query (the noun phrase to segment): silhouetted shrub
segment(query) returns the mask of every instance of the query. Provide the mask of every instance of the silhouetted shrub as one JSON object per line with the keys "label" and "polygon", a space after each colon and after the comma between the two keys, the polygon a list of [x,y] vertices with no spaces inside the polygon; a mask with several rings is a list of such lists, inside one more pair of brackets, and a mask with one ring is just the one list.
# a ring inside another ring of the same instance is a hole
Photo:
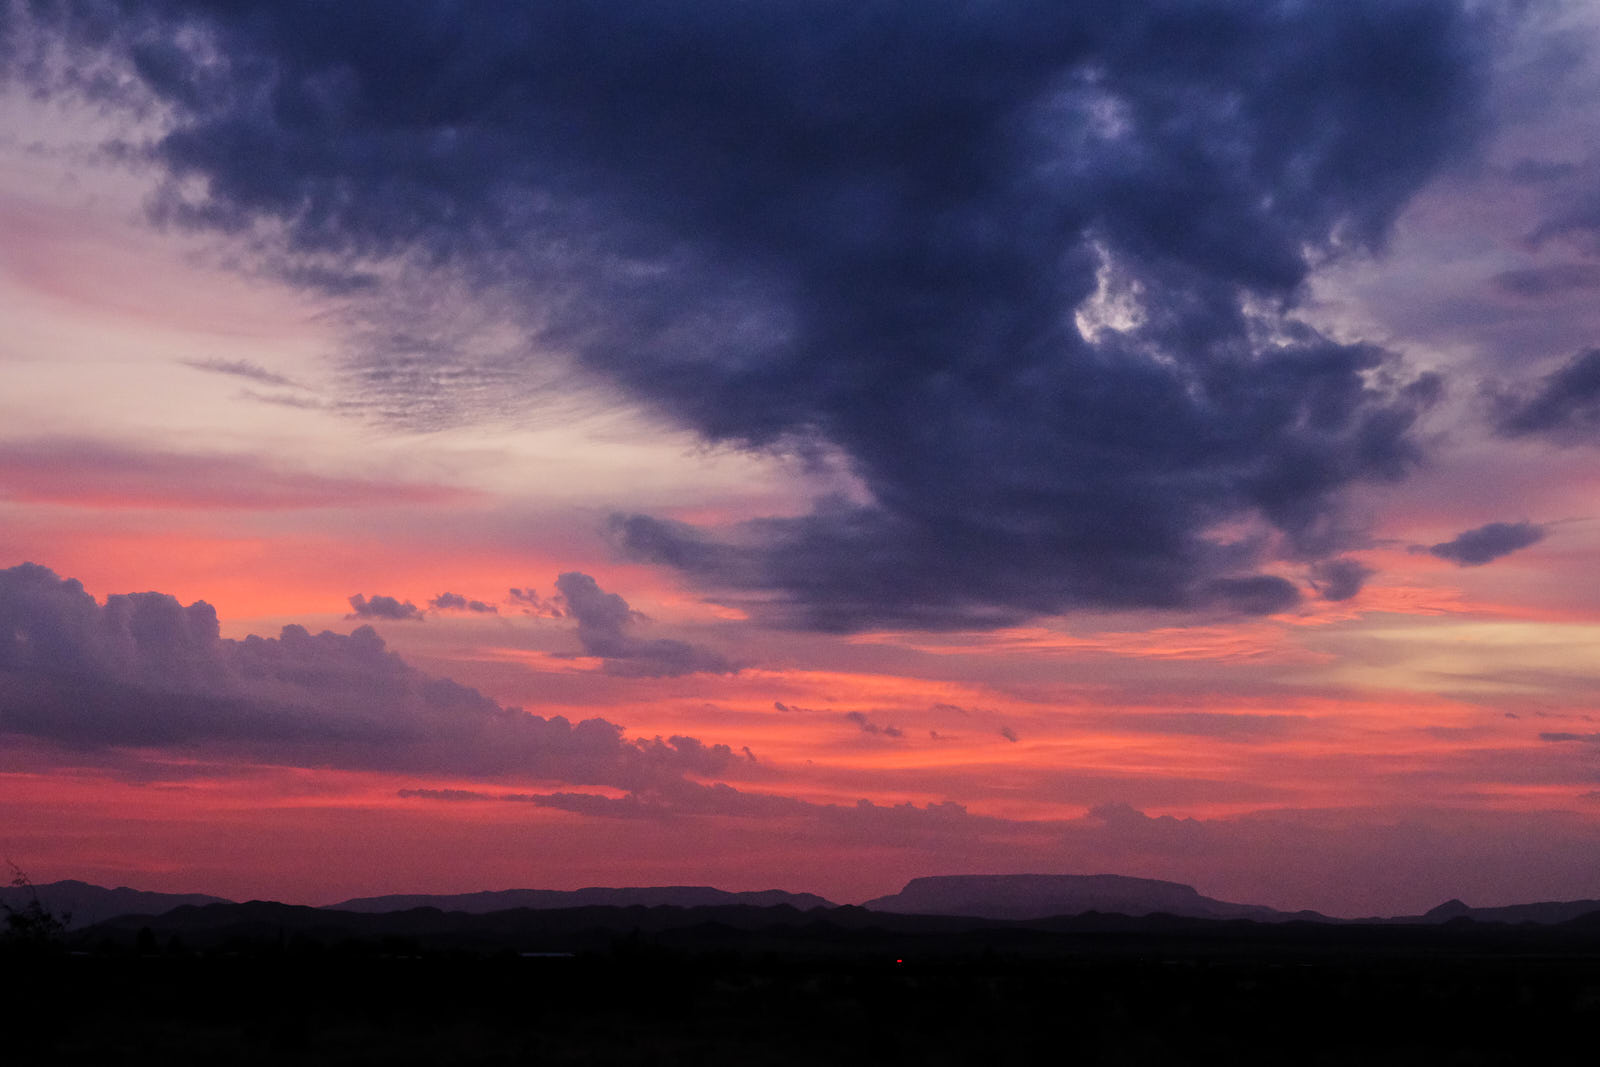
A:
{"label": "silhouetted shrub", "polygon": [[28,891],[28,900],[19,907],[0,900],[0,908],[5,914],[5,929],[0,934],[0,944],[12,952],[41,952],[61,949],[63,936],[70,921],[70,915],[56,915],[41,902],[31,882],[23,871],[12,862],[13,877],[10,885]]}

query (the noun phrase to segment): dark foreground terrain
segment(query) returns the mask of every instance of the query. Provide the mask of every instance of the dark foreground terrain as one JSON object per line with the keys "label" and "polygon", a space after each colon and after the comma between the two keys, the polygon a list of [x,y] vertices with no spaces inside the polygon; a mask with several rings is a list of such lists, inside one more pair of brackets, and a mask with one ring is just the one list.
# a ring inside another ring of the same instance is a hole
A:
{"label": "dark foreground terrain", "polygon": [[[467,948],[445,913],[421,910],[384,929],[365,918],[297,929],[292,915],[244,907],[243,926],[203,907],[177,917],[104,924],[63,945],[14,947],[3,955],[5,1060],[20,1064],[1038,1064],[1294,1063],[1299,1064],[1591,1064],[1600,1023],[1600,931],[1590,922],[1538,928],[1469,923],[1410,928],[1086,917],[1039,924],[932,922],[839,910],[741,909],[718,918],[698,909],[604,909],[539,920],[507,912],[499,945],[478,925]],[[579,946],[571,955],[524,955],[536,944]]]}

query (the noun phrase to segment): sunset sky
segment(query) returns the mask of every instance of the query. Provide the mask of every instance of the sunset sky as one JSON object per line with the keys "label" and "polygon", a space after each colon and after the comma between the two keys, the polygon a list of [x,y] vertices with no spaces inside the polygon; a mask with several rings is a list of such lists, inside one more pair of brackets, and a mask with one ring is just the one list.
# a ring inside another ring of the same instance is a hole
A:
{"label": "sunset sky", "polygon": [[658,884],[790,889],[855,903],[932,873],[1113,873],[1181,880],[1214,897],[1349,916],[1419,912],[1453,896],[1475,905],[1600,897],[1600,9],[1589,1],[1467,2],[663,0],[657,3],[0,2],[0,852],[33,877],[321,904],[367,893]]}

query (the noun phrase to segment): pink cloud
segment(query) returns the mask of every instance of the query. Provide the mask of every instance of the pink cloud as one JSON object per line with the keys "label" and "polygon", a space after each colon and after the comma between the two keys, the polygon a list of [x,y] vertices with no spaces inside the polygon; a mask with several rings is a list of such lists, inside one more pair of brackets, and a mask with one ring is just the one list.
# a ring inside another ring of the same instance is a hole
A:
{"label": "pink cloud", "polygon": [[456,487],[348,477],[331,477],[283,466],[255,456],[177,453],[142,449],[83,439],[42,439],[0,443],[0,495],[23,502],[60,504],[99,509],[151,508],[159,509],[282,510],[286,509],[376,507],[415,504],[445,505],[469,502],[481,494]]}

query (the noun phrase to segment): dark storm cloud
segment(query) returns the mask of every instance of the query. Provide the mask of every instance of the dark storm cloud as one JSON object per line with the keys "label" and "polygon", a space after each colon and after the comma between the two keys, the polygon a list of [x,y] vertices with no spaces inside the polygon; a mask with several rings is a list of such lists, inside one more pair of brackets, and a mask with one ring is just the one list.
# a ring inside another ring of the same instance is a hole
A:
{"label": "dark storm cloud", "polygon": [[1600,348],[1592,348],[1580,353],[1520,393],[1503,392],[1494,397],[1497,408],[1497,428],[1502,435],[1509,437],[1545,436],[1561,443],[1600,443]]}
{"label": "dark storm cloud", "polygon": [[411,669],[366,625],[346,636],[287,625],[278,638],[221,639],[215,611],[203,601],[184,606],[171,596],[152,592],[109,597],[100,605],[76,581],[60,579],[45,567],[28,564],[0,571],[0,733],[39,738],[76,750],[136,748],[222,749],[281,764],[537,778],[629,789],[661,788],[685,774],[716,775],[739,760],[726,745],[708,746],[691,737],[626,740],[621,727],[604,720],[547,719],[497,704],[471,688]]}
{"label": "dark storm cloud", "polygon": [[403,601],[384,595],[374,595],[370,599],[362,594],[356,594],[347,598],[352,610],[346,619],[372,619],[394,621],[424,621],[424,612],[409,600]]}
{"label": "dark storm cloud", "polygon": [[485,602],[468,598],[460,593],[445,592],[427,602],[431,610],[442,612],[462,612],[480,614],[498,614],[498,607]]}
{"label": "dark storm cloud", "polygon": [[[1407,199],[1476,131],[1484,28],[1447,0],[1302,4],[1222,0],[1010,3],[683,0],[680,4],[174,3],[43,6],[88,55],[121,54],[136,84],[171,120],[148,154],[172,176],[158,209],[166,220],[248,234],[335,275],[365,276],[376,259],[432,265],[481,294],[500,294],[533,350],[564,352],[584,371],[715,441],[753,449],[828,447],[842,455],[870,497],[821,500],[810,514],[714,530],[625,515],[614,526],[627,551],[750,597],[770,618],[819,629],[979,626],[1085,606],[1276,612],[1296,603],[1296,584],[1265,567],[1317,563],[1341,549],[1340,492],[1354,482],[1400,478],[1418,456],[1411,425],[1440,389],[1433,379],[1409,382],[1386,351],[1327,338],[1293,319],[1294,300],[1315,261],[1379,243]],[[379,346],[366,371],[400,390],[442,359],[469,381],[505,381],[510,357],[397,341]],[[1224,537],[1253,520],[1259,535]]]}
{"label": "dark storm cloud", "polygon": [[1449,560],[1461,566],[1476,566],[1486,564],[1539,542],[1547,535],[1541,525],[1525,522],[1513,523],[1491,523],[1462,533],[1452,540],[1426,547],[1424,551],[1439,558]]}
{"label": "dark storm cloud", "polygon": [[579,639],[586,655],[603,658],[605,672],[628,676],[655,677],[674,676],[698,672],[733,673],[738,669],[724,657],[710,650],[674,639],[641,639],[630,631],[643,616],[631,609],[621,596],[603,591],[591,576],[577,572],[568,572],[559,576],[556,584],[564,603],[566,615],[577,622]]}

